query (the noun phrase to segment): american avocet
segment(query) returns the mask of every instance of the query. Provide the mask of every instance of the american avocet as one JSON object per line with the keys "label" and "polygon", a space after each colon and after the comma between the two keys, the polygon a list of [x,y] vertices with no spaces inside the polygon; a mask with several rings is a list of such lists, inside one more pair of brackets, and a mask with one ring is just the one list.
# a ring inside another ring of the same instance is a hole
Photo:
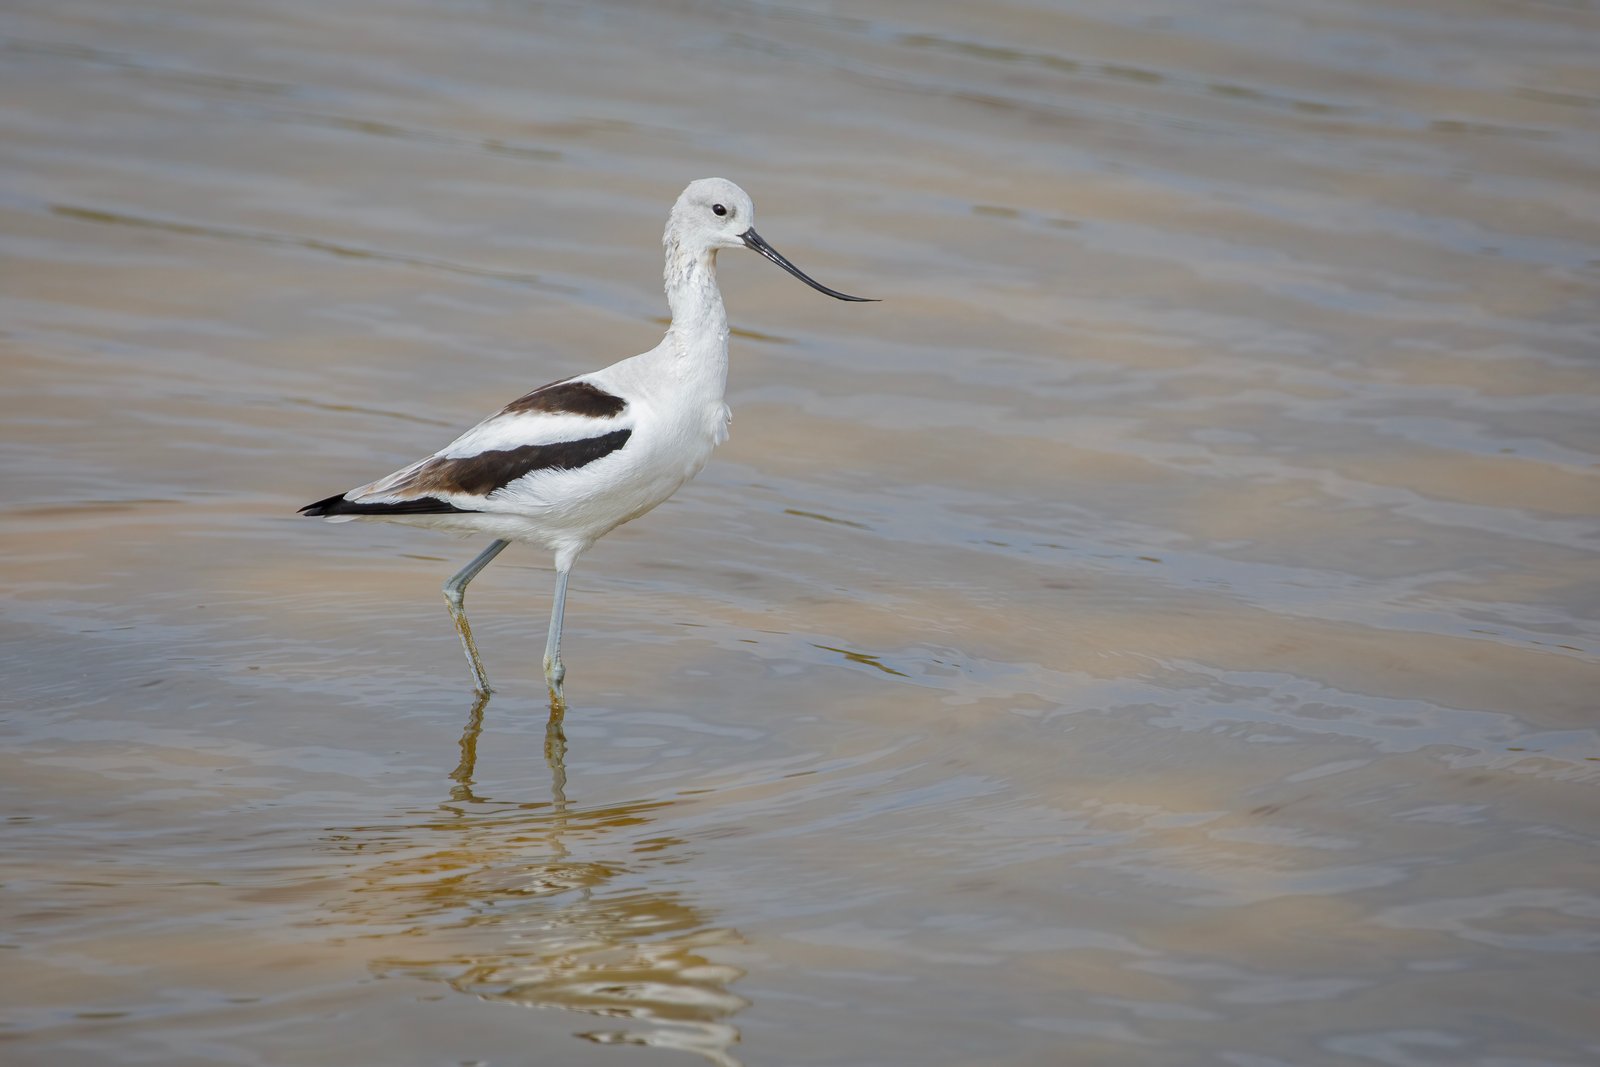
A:
{"label": "american avocet", "polygon": [[653,509],[701,470],[715,446],[726,439],[731,414],[725,403],[729,327],[714,268],[717,250],[743,247],[758,252],[816,290],[842,301],[868,301],[821,286],[771,247],[753,228],[753,204],[744,190],[723,178],[692,181],[673,206],[664,232],[666,293],[672,318],[664,339],[654,349],[591,373],[551,383],[518,398],[429,457],[374,482],[300,508],[302,514],[338,521],[377,519],[495,537],[490,546],[444,583],[444,593],[480,694],[490,688],[463,608],[468,583],[514,540],[540,544],[555,554],[556,584],[543,666],[553,703],[560,704],[565,671],[559,653],[568,576],[578,556],[608,531]]}

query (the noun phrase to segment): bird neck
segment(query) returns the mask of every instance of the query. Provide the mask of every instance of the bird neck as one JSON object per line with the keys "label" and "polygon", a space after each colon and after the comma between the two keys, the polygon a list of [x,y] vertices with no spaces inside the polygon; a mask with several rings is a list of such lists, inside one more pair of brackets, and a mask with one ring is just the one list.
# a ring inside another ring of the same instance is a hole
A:
{"label": "bird neck", "polygon": [[719,395],[726,378],[728,323],[715,272],[715,250],[687,250],[670,234],[666,242],[665,287],[672,318],[669,334],[674,340],[672,347],[679,359],[694,365],[684,371],[698,377],[709,375],[709,384],[715,385]]}

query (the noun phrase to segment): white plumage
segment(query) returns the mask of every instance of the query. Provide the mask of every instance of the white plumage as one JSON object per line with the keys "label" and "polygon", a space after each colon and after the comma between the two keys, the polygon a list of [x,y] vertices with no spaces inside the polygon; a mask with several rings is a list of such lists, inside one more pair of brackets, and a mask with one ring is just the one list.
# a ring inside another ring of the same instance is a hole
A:
{"label": "white plumage", "polygon": [[367,485],[304,507],[302,513],[335,521],[375,519],[494,537],[488,548],[445,583],[445,594],[480,693],[490,689],[464,613],[464,588],[511,541],[534,542],[554,552],[557,581],[544,668],[553,703],[561,703],[564,673],[559,646],[568,574],[579,555],[605,533],[657,506],[702,469],[715,446],[726,439],[731,416],[724,399],[728,361],[728,324],[715,273],[717,250],[742,247],[756,251],[820,291],[841,300],[862,301],[816,283],[768,245],[753,229],[753,204],[741,188],[723,178],[691,182],[672,208],[663,238],[666,255],[664,281],[673,321],[657,347],[595,372],[549,384],[512,402],[431,456]]}

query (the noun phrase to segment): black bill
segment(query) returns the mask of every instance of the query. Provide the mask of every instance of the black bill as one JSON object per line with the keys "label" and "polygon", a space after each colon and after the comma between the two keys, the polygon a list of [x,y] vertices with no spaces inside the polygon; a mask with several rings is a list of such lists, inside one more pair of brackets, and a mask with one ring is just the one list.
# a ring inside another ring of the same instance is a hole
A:
{"label": "black bill", "polygon": [[739,236],[745,245],[773,262],[814,289],[836,299],[855,302],[877,302],[875,298],[863,298],[842,293],[822,285],[807,275],[765,241],[752,227]]}

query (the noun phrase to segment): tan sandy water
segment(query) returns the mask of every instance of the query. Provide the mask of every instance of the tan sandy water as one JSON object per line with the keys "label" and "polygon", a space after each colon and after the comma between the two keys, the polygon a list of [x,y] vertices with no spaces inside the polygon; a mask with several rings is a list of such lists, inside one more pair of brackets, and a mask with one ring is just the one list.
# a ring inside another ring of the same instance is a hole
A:
{"label": "tan sandy water", "polygon": [[[546,4],[517,0],[13,0],[0,8],[0,395],[4,605],[0,729],[0,1062],[10,1065],[618,1064],[885,1067],[1575,1067],[1600,1061],[1600,9],[1593,3],[1409,0]],[[751,191],[766,238],[825,283],[884,302],[835,304],[751,255],[724,254],[721,274],[734,325],[733,436],[698,481],[583,559],[568,602],[566,739],[547,735],[540,664],[552,573],[542,552],[516,547],[472,586],[472,615],[498,695],[478,709],[437,589],[480,546],[420,530],[299,520],[295,508],[414,460],[525,389],[650,348],[663,326],[658,233],[684,183],[714,173]]]}

